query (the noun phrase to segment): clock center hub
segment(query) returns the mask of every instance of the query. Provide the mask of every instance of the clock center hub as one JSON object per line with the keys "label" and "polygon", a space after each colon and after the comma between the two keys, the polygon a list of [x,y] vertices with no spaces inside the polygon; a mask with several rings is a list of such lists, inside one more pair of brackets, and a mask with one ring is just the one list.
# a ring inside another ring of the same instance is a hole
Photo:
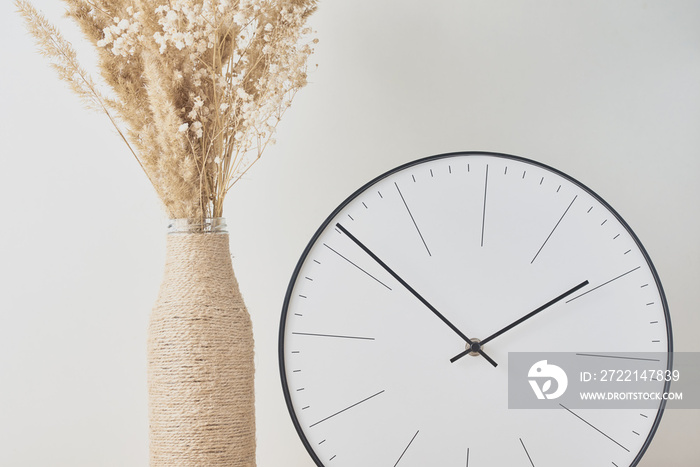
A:
{"label": "clock center hub", "polygon": [[470,339],[472,343],[472,344],[467,343],[465,347],[468,350],[470,350],[469,355],[472,356],[480,356],[479,351],[482,347],[480,344],[480,339],[476,338],[472,338]]}

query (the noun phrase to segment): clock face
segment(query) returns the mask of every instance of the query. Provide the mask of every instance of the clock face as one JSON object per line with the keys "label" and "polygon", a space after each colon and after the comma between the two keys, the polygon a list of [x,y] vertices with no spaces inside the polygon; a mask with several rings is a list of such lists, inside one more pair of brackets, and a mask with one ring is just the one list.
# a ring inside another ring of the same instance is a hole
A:
{"label": "clock face", "polygon": [[508,408],[508,352],[664,352],[671,352],[670,324],[666,302],[655,270],[641,244],[618,214],[585,186],[552,168],[518,157],[486,153],[456,153],[427,158],[399,167],[365,185],[337,208],[312,238],[297,266],[285,297],[280,334],[280,365],[287,404],[302,441],[318,466],[563,466],[629,466],[638,463],[659,422],[664,405],[646,409],[516,410]]}

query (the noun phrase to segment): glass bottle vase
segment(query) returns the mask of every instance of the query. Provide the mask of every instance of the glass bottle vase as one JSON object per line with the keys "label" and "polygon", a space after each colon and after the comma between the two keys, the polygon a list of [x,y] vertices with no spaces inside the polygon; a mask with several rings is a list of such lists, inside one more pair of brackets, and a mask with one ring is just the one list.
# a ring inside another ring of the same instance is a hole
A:
{"label": "glass bottle vase", "polygon": [[223,217],[203,220],[177,219],[171,221],[168,229],[165,271],[157,300],[151,312],[148,333],[148,374],[150,466],[255,466],[254,344],[250,317],[243,301],[232,267],[226,223]]}

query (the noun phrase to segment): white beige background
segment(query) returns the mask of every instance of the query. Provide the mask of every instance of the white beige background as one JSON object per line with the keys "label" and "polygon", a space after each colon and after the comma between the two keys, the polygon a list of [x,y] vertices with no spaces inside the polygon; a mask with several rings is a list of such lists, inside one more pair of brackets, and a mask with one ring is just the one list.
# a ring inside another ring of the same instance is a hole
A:
{"label": "white beige background", "polygon": [[[576,177],[609,201],[636,231],[657,266],[670,304],[677,351],[699,351],[700,215],[700,1],[632,1],[338,0],[323,1],[312,22],[321,40],[313,60],[320,65],[279,128],[278,142],[231,194],[226,207],[235,267],[254,321],[257,342],[258,464],[262,467],[312,467],[287,414],[277,370],[277,330],[284,293],[296,261],[316,228],[347,195],[375,176],[399,164],[427,155],[458,150],[489,150],[516,154],[550,164]],[[165,217],[147,181],[104,117],[87,113],[47,66],[22,28],[9,0],[0,3],[0,411],[0,466],[147,466],[145,359],[145,324],[160,281],[164,257]],[[642,466],[700,466],[700,411],[667,411]],[[60,1],[39,0],[35,2],[78,43],[80,35],[61,16]],[[93,62],[89,48],[79,48],[88,65]]]}

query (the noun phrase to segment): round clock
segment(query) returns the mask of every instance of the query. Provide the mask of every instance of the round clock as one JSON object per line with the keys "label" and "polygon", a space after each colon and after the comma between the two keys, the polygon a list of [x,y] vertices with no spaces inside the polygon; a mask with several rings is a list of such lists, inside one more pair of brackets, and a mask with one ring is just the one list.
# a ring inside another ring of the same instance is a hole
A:
{"label": "round clock", "polygon": [[663,367],[670,370],[672,343],[668,309],[659,278],[643,246],[627,224],[602,198],[574,179],[546,165],[510,155],[477,152],[439,155],[403,165],[372,180],[345,200],[318,229],[301,256],[287,290],[281,320],[279,356],[283,388],[292,420],[307,450],[318,466],[470,466],[632,466],[638,464],[660,421],[665,403],[641,409],[573,409],[562,404],[558,410],[510,409],[508,405],[508,361],[512,352],[585,352],[602,357],[618,352],[657,352],[665,356]]}

